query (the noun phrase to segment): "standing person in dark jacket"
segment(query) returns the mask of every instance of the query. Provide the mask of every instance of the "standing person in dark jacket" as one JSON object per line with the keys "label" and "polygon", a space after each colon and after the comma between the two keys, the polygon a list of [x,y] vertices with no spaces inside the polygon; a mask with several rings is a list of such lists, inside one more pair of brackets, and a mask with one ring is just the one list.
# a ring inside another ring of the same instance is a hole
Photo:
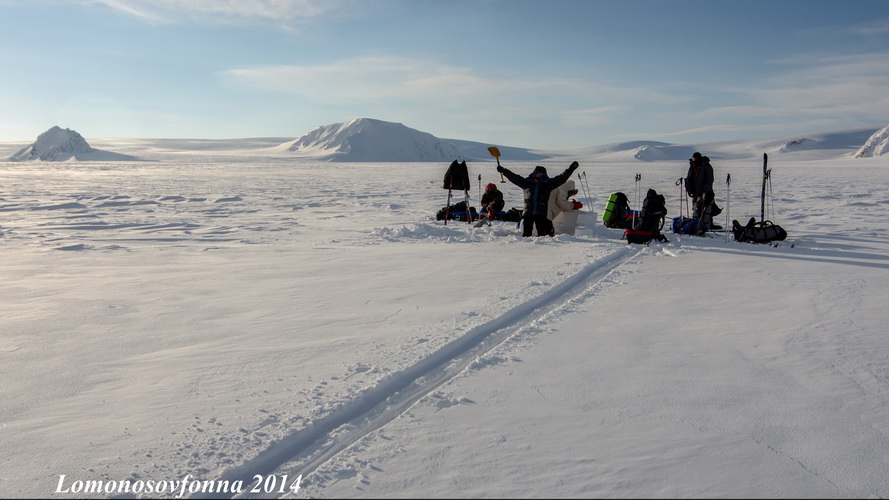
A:
{"label": "standing person in dark jacket", "polygon": [[523,233],[524,238],[532,235],[532,226],[536,226],[538,236],[546,235],[554,236],[552,221],[547,218],[549,198],[552,191],[565,183],[579,166],[578,162],[574,161],[564,172],[552,178],[548,177],[546,170],[543,166],[537,166],[529,176],[524,178],[500,166],[496,169],[501,173],[511,182],[524,190]]}
{"label": "standing person in dark jacket", "polygon": [[713,188],[714,175],[712,166],[708,157],[696,151],[689,160],[690,166],[685,180],[685,184],[688,195],[693,198],[693,218],[700,220],[708,227],[714,229],[719,229],[712,224],[712,217],[722,211],[714,203],[715,195]]}

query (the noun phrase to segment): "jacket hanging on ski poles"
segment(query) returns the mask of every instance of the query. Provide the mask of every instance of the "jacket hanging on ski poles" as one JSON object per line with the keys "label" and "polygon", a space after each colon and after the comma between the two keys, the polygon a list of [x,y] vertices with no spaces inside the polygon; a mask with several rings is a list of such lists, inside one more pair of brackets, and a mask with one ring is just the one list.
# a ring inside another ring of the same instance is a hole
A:
{"label": "jacket hanging on ski poles", "polygon": [[471,223],[472,217],[471,210],[469,204],[469,190],[471,186],[469,180],[468,169],[465,161],[460,161],[454,160],[450,165],[444,177],[443,188],[448,190],[448,197],[444,217],[445,226],[450,216],[452,190],[463,190],[465,195],[465,208],[467,221]]}

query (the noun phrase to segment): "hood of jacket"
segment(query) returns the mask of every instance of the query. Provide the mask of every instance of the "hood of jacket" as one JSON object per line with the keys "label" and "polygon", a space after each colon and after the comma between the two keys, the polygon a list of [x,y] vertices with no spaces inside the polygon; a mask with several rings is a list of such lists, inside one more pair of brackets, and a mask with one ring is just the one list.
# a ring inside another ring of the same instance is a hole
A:
{"label": "hood of jacket", "polygon": [[545,178],[548,178],[547,172],[544,166],[536,166],[532,172],[529,177],[533,178],[534,177],[540,175]]}

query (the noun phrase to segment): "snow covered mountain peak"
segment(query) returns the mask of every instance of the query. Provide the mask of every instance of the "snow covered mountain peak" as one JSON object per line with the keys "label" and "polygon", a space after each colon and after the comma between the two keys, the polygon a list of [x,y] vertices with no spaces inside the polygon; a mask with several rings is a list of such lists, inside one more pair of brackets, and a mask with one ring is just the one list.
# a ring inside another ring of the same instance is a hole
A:
{"label": "snow covered mountain peak", "polygon": [[29,161],[33,160],[50,161],[66,161],[78,154],[90,153],[94,151],[83,137],[76,131],[69,129],[63,129],[58,126],[54,126],[38,136],[37,140],[32,144],[24,148],[10,158],[11,161]]}
{"label": "snow covered mountain peak", "polygon": [[877,157],[889,153],[889,125],[888,125],[874,133],[869,139],[856,153],[854,157],[858,158],[869,157]]}
{"label": "snow covered mountain peak", "polygon": [[797,151],[797,150],[814,149],[818,147],[820,143],[816,140],[811,139],[807,138],[803,138],[790,141],[786,143],[781,147],[779,151],[783,153]]}
{"label": "snow covered mountain peak", "polygon": [[401,124],[366,118],[359,118],[346,122],[321,126],[289,144],[287,151],[300,155],[333,161],[349,161],[356,162],[379,161],[392,162],[413,161],[424,162],[451,161],[461,156],[457,147],[453,144],[427,133],[412,129]]}

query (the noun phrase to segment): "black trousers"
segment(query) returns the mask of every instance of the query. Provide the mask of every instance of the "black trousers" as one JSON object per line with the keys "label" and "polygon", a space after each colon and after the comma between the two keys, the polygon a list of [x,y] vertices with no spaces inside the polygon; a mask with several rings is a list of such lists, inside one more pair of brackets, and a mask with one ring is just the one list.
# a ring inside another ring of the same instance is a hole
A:
{"label": "black trousers", "polygon": [[702,219],[704,223],[709,225],[712,221],[711,208],[715,198],[715,193],[712,191],[708,191],[702,195],[694,198],[694,204],[693,219]]}
{"label": "black trousers", "polygon": [[545,215],[529,215],[523,217],[523,237],[528,237],[532,236],[532,232],[533,226],[536,226],[538,236],[545,236],[543,235],[553,236],[554,234],[553,224]]}

